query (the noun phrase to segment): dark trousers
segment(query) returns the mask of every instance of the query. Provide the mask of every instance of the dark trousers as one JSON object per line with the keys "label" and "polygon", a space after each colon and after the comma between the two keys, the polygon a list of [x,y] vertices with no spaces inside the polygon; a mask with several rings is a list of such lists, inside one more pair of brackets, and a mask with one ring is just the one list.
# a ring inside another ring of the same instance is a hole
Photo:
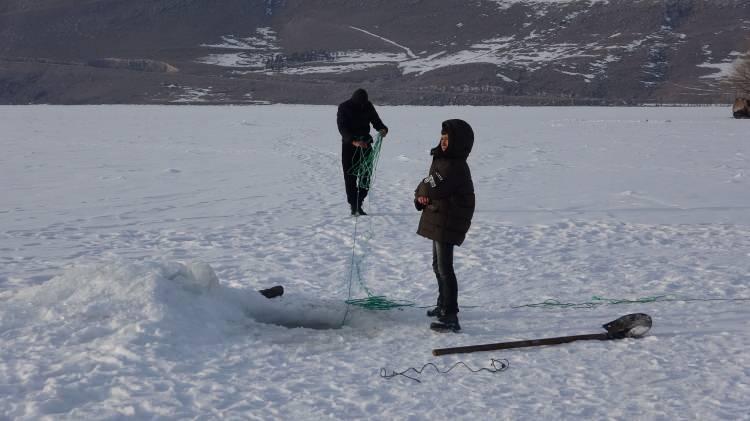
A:
{"label": "dark trousers", "polygon": [[454,245],[448,243],[433,241],[433,269],[438,282],[439,293],[437,301],[437,306],[443,309],[444,314],[455,314],[459,312],[457,301],[457,295],[458,291],[457,280],[453,267],[453,255]]}
{"label": "dark trousers", "polygon": [[[357,149],[353,146],[344,144],[342,150],[342,163],[347,199],[348,203],[353,207],[360,207],[368,193],[368,189],[358,186],[364,186],[369,185],[369,180],[363,179],[359,180],[356,175],[351,174],[352,167],[356,164],[355,160],[358,158]],[[370,153],[368,149],[366,153]]]}
{"label": "dark trousers", "polygon": [[368,193],[367,189],[358,187],[357,177],[348,173],[347,169],[344,169],[344,178],[347,197],[347,200],[350,205],[360,207]]}

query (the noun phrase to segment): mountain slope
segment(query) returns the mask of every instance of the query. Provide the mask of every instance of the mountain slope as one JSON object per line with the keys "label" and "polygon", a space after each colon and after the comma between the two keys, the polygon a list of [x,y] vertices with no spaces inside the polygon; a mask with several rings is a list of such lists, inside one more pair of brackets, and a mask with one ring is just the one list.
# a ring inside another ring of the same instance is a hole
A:
{"label": "mountain slope", "polygon": [[[694,0],[644,1],[559,1],[369,0],[227,0],[219,3],[197,0],[102,0],[83,2],[68,0],[39,0],[32,2],[11,1],[0,7],[0,103],[52,102],[65,103],[132,102],[140,103],[193,102],[225,103],[268,101],[275,102],[337,103],[356,86],[367,86],[377,101],[398,104],[568,104],[614,104],[648,102],[723,103],[733,94],[720,84],[734,62],[747,52],[750,6],[746,2]],[[160,64],[149,69],[175,67],[178,73],[143,72],[140,68],[91,67],[91,62],[105,58],[149,60]]]}

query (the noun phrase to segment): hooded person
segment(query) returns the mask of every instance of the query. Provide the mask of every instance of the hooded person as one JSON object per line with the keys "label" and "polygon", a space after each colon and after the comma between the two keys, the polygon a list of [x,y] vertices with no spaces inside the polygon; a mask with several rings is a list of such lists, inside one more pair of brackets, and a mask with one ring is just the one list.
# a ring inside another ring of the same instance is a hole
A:
{"label": "hooded person", "polygon": [[370,184],[364,180],[358,180],[356,175],[351,174],[351,169],[356,163],[354,159],[358,149],[366,154],[371,152],[370,146],[373,141],[370,131],[370,125],[384,137],[388,131],[378,115],[365,90],[360,88],[354,91],[351,98],[338,106],[337,117],[337,126],[342,138],[342,162],[347,200],[350,206],[351,214],[355,216],[366,215],[362,208],[362,204],[368,193],[368,189],[364,187]]}
{"label": "hooded person", "polygon": [[470,227],[475,207],[475,199],[473,183],[467,160],[473,146],[474,134],[470,125],[461,119],[452,119],[443,122],[440,143],[431,150],[432,162],[427,177],[420,182],[415,191],[415,207],[422,212],[418,228],[417,234],[433,241],[432,251],[433,255],[432,266],[438,282],[438,295],[436,307],[427,312],[428,317],[437,317],[438,321],[431,324],[431,329],[438,331],[460,331],[460,326],[457,315],[459,311],[457,300],[458,291],[457,280],[453,267],[453,248],[462,244]]}

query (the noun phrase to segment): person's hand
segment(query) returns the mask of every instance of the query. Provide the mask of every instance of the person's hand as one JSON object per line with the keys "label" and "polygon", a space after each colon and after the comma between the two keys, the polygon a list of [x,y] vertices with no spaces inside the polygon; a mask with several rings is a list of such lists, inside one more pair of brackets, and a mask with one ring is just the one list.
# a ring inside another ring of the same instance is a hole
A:
{"label": "person's hand", "polygon": [[383,138],[387,135],[388,131],[387,129],[381,129],[379,132],[382,138]]}
{"label": "person's hand", "polygon": [[429,203],[429,198],[425,196],[418,196],[416,200],[420,205],[427,206]]}
{"label": "person's hand", "polygon": [[356,147],[363,148],[367,148],[369,147],[369,143],[364,141],[353,141],[352,144]]}

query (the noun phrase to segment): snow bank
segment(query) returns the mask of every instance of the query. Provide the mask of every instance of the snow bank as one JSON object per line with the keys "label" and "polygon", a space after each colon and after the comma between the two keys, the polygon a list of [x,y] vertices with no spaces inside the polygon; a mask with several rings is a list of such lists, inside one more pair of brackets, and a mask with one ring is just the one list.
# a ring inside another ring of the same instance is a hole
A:
{"label": "snow bank", "polygon": [[[296,327],[337,328],[341,326],[344,309],[341,304],[327,306],[316,300],[283,297],[268,299],[253,290],[223,286],[210,265],[202,262],[147,261],[137,262],[116,259],[106,263],[70,266],[61,274],[42,284],[19,289],[5,296],[0,311],[0,395],[13,396],[22,391],[24,398],[7,401],[3,414],[17,418],[37,419],[43,415],[63,415],[77,419],[97,419],[127,416],[181,416],[178,383],[194,369],[190,360],[202,355],[217,357],[216,347],[245,347],[277,350],[269,342],[288,341]],[[137,405],[139,395],[146,401]]]}
{"label": "snow bank", "polygon": [[140,342],[169,340],[169,337],[208,341],[219,340],[229,334],[246,333],[257,322],[276,324],[289,327],[335,328],[341,325],[344,309],[342,305],[324,306],[319,302],[296,297],[289,301],[282,297],[270,300],[253,290],[234,288],[221,285],[211,265],[201,262],[130,262],[119,260],[104,264],[73,266],[44,284],[21,289],[8,300],[0,311],[0,322],[5,330],[36,325],[45,327],[45,334],[59,337],[58,346],[72,341],[80,343],[111,335],[121,335]]}
{"label": "snow bank", "polygon": [[[87,342],[111,335],[127,337],[131,340],[147,341],[175,335],[190,336],[190,332],[200,333],[201,338],[216,331],[227,330],[234,323],[246,320],[240,300],[228,301],[229,295],[222,292],[217,278],[210,266],[203,263],[184,264],[173,262],[128,263],[124,260],[96,265],[71,266],[63,273],[44,284],[21,289],[7,301],[0,312],[0,321],[5,328],[45,326],[44,334],[59,338],[51,341],[58,345]],[[255,297],[244,293],[249,308]]]}

